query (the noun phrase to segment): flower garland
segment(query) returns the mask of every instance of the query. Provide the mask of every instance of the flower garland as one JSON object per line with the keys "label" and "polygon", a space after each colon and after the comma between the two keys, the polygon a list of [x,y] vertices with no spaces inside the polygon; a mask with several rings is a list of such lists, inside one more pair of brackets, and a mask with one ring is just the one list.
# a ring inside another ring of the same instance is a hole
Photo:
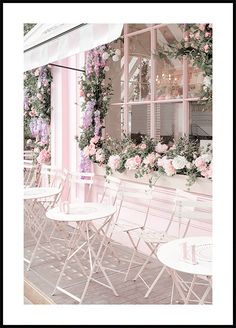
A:
{"label": "flower garland", "polygon": [[203,73],[204,78],[202,87],[199,95],[200,103],[205,104],[206,108],[211,107],[212,103],[212,31],[212,24],[184,24],[185,36],[181,41],[177,41],[172,44],[169,44],[160,48],[157,54],[160,58],[166,58],[166,57],[182,59],[184,57],[189,59],[192,61],[192,65],[197,67],[201,69]]}
{"label": "flower garland", "polygon": [[198,141],[191,141],[186,137],[182,137],[173,143],[165,144],[160,140],[156,142],[151,138],[146,137],[142,139],[141,143],[134,143],[129,136],[123,135],[122,140],[115,140],[108,136],[105,140],[102,136],[103,121],[107,113],[112,92],[112,87],[110,81],[106,84],[105,81],[105,73],[110,69],[106,62],[111,58],[116,61],[119,60],[120,51],[111,49],[106,45],[92,50],[87,53],[86,64],[86,69],[81,79],[81,95],[83,98],[82,108],[83,114],[82,133],[80,137],[76,136],[81,152],[81,172],[88,172],[91,168],[91,162],[105,167],[107,175],[117,172],[121,173],[127,170],[134,172],[136,178],[155,172],[169,176],[177,174],[183,174],[187,176],[187,185],[190,186],[195,182],[198,177],[212,178],[212,151],[209,145],[208,149],[199,148]]}
{"label": "flower garland", "polygon": [[24,73],[24,139],[25,143],[24,148],[33,150],[33,158],[34,162],[39,164],[49,162],[50,158],[50,132],[51,94],[50,96],[51,90],[52,75],[49,66],[44,66]]}
{"label": "flower garland", "polygon": [[89,171],[90,167],[88,159],[88,155],[92,155],[95,151],[95,143],[101,144],[102,140],[102,130],[104,127],[104,119],[108,110],[112,93],[111,78],[107,83],[106,78],[106,74],[109,70],[108,61],[111,57],[113,61],[119,61],[121,53],[119,49],[114,49],[107,45],[103,45],[87,52],[86,57],[86,66],[80,82],[82,91],[80,95],[83,99],[82,106],[81,106],[83,114],[82,131],[80,138],[76,136],[76,140],[79,142],[79,146],[82,151],[81,170],[83,172]]}

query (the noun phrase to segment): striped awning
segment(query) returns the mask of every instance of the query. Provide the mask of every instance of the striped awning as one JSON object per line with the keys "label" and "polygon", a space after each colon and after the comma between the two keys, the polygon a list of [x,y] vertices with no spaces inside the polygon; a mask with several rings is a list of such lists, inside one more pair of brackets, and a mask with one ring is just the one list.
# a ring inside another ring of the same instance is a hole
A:
{"label": "striped awning", "polygon": [[36,68],[76,54],[80,52],[86,51],[103,44],[111,42],[120,37],[123,28],[123,24],[37,24],[30,32],[25,35],[24,42],[24,71]]}

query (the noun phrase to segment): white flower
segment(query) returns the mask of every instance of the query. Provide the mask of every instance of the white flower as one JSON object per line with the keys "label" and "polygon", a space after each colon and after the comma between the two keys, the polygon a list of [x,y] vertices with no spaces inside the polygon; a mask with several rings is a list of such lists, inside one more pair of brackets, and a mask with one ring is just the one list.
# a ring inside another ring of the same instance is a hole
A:
{"label": "white flower", "polygon": [[119,55],[120,57],[121,53],[120,49],[116,49],[115,53],[118,57]]}
{"label": "white flower", "polygon": [[177,156],[173,159],[172,164],[175,169],[183,169],[186,165],[188,163],[185,157],[181,156],[177,155],[179,156]]}
{"label": "white flower", "polygon": [[105,101],[109,100],[108,99],[107,96],[104,96],[103,99]]}
{"label": "white flower", "polygon": [[102,55],[102,59],[105,60],[107,60],[109,58],[109,54],[106,52],[105,51]]}
{"label": "white flower", "polygon": [[203,79],[203,83],[206,87],[210,87],[211,85],[211,77],[209,76],[205,76],[204,81]]}
{"label": "white flower", "polygon": [[190,163],[192,162],[187,162],[186,164],[186,168],[189,169],[191,169],[192,164]]}
{"label": "white flower", "polygon": [[35,147],[37,148],[34,148],[34,153],[40,153],[40,151],[39,147]]}
{"label": "white flower", "polygon": [[119,61],[119,59],[120,59],[118,55],[114,55],[113,54],[112,59],[114,62]]}
{"label": "white flower", "polygon": [[26,145],[28,145],[32,144],[32,140],[30,139],[28,139],[26,143],[28,144]]}
{"label": "white flower", "polygon": [[104,71],[108,72],[109,71],[109,67],[107,66],[105,66],[104,69]]}

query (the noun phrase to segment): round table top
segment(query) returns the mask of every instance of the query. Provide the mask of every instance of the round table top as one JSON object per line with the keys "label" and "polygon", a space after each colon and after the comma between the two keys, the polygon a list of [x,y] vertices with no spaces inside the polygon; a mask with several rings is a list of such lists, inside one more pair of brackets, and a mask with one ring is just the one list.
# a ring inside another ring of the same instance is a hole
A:
{"label": "round table top", "polygon": [[25,188],[24,191],[24,198],[25,200],[43,198],[53,196],[59,194],[61,190],[60,188],[52,187],[33,187],[31,188]]}
{"label": "round table top", "polygon": [[59,209],[61,208],[59,207],[55,207],[51,209],[46,212],[46,216],[50,219],[60,221],[66,221],[70,222],[81,221],[89,221],[107,217],[113,215],[116,211],[116,207],[114,206],[109,205],[100,203],[90,202],[87,202],[83,203],[73,203],[69,204],[69,213],[65,213]]}
{"label": "round table top", "polygon": [[[170,268],[175,270],[192,274],[196,274],[200,275],[211,276],[212,274],[212,237],[203,236],[201,237],[190,237],[179,239],[174,240],[164,244],[159,247],[157,251],[157,256],[160,261],[165,265]],[[186,242],[189,244],[194,244],[196,247],[196,258],[197,264],[193,264],[185,262],[181,257],[182,255],[182,243]]]}

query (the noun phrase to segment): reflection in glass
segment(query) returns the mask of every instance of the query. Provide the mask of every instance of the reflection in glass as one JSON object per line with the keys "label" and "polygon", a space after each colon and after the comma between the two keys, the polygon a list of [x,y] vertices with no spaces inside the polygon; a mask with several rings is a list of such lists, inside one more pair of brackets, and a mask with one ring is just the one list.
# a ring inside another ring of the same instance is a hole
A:
{"label": "reflection in glass", "polygon": [[183,107],[182,103],[168,103],[162,104],[158,103],[155,107],[155,139],[158,140],[162,139],[166,143],[173,140],[174,139],[178,139],[182,134],[183,128],[181,120]]}
{"label": "reflection in glass", "polygon": [[199,104],[196,102],[190,102],[190,111],[189,115],[190,121],[190,129],[189,136],[191,139],[206,140],[211,140],[212,138],[212,111],[210,110],[204,110],[204,105]]}
{"label": "reflection in glass", "polygon": [[203,74],[200,68],[196,67],[193,66],[189,64],[188,67],[188,97],[191,98],[198,97],[201,90],[201,88],[203,81]]}
{"label": "reflection in glass", "polygon": [[138,105],[139,104],[135,105],[130,105],[129,108],[129,130],[131,135],[132,141],[133,139],[136,143],[140,143],[142,139],[142,137],[146,136],[150,136],[150,105],[146,105],[142,104]]}
{"label": "reflection in glass", "polygon": [[[156,91],[155,98],[156,100],[175,99],[182,98],[183,94],[183,67],[182,60],[177,59],[168,57],[169,58],[165,57],[161,59],[157,56],[155,56],[155,61]],[[175,24],[169,24],[164,26],[159,27],[156,31],[156,51],[160,50],[162,46],[166,46],[176,41],[180,41],[183,36],[183,32],[179,25]]]}
{"label": "reflection in glass", "polygon": [[151,56],[150,32],[146,32],[129,38],[129,101],[141,101],[150,100],[150,93],[151,91],[150,86],[151,66],[151,62],[150,60]]}
{"label": "reflection in glass", "polygon": [[114,90],[113,95],[111,101],[113,103],[117,103],[124,102],[124,51],[123,42],[119,40],[120,41],[113,42],[111,43],[111,47],[115,49],[119,49],[121,51],[120,60],[119,60],[115,62],[111,59],[109,61],[109,70],[106,74],[107,80],[108,82],[108,78],[111,78],[113,90]]}
{"label": "reflection in glass", "polygon": [[111,137],[116,139],[120,139],[123,131],[124,125],[124,111],[123,106],[119,105],[111,105],[109,110],[105,119],[105,124],[106,128],[105,129],[105,133],[109,135]]}
{"label": "reflection in glass", "polygon": [[139,30],[144,29],[151,26],[152,25],[154,24],[142,24],[138,23],[136,24],[128,24],[128,33],[130,33],[135,32]]}

